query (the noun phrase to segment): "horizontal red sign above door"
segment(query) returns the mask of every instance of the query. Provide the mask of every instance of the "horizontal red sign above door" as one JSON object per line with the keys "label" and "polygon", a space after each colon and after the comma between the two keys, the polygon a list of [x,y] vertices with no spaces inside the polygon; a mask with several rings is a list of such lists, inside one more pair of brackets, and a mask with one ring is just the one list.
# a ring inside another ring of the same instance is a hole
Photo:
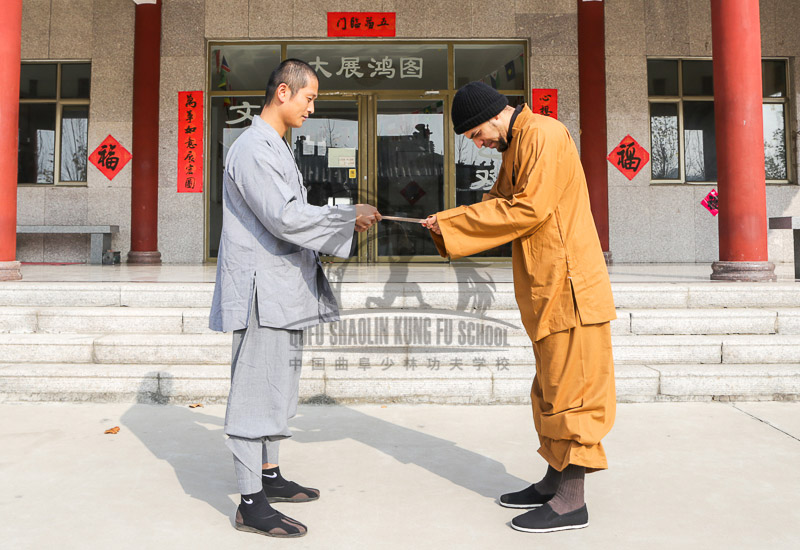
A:
{"label": "horizontal red sign above door", "polygon": [[396,12],[328,12],[328,37],[396,37]]}

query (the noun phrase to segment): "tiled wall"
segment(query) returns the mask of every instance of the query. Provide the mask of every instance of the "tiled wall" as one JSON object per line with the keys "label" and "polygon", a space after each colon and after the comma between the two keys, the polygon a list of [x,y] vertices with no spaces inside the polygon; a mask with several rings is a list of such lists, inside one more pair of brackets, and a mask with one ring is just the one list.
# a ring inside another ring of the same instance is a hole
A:
{"label": "tiled wall", "polygon": [[[325,37],[327,11],[396,11],[398,38],[527,38],[531,45],[531,87],[559,89],[559,117],[579,142],[577,34],[577,2],[573,0],[519,0],[493,5],[482,1],[434,2],[427,0],[320,0],[285,2],[274,0],[164,0],[162,11],[160,142],[159,157],[159,247],[164,263],[202,263],[205,207],[202,194],[176,194],[177,91],[205,88],[205,40]],[[22,59],[92,59],[92,86],[89,145],[91,151],[109,133],[131,150],[134,4],[131,0],[23,0]],[[646,62],[647,55],[708,56],[711,52],[710,8],[708,0],[606,0],[608,151],[628,133],[649,150]],[[712,186],[651,186],[647,167],[631,182],[609,164],[610,246],[616,262],[710,262],[717,259],[717,223],[699,203]],[[130,163],[111,182],[90,166],[87,188],[19,188],[19,223],[88,223],[120,225],[112,246],[126,254],[130,245]],[[792,56],[800,53],[800,35],[794,26],[800,18],[800,3],[761,0],[763,55]],[[88,237],[20,235],[17,256],[22,261],[78,261],[88,259]],[[797,186],[769,186],[767,215],[800,214]],[[790,231],[770,234],[770,259],[790,262],[792,255]],[[793,70],[796,106],[800,82]]]}
{"label": "tiled wall", "polygon": [[[608,134],[607,147],[610,152],[627,133],[650,151],[646,62],[647,56],[710,56],[712,52],[710,4],[707,0],[606,0],[606,47]],[[610,247],[616,262],[692,262],[709,263],[718,259],[718,222],[699,202],[715,185],[651,185],[647,166],[631,182],[609,164]],[[761,0],[762,56],[790,56],[790,72],[796,80],[789,87],[795,94],[791,112],[797,126],[798,79],[793,66],[795,56],[800,53],[800,35],[796,31],[796,23],[800,18],[800,3]],[[800,199],[797,185],[769,185],[767,189],[767,216],[800,215]],[[769,231],[769,258],[776,262],[792,262],[793,252],[790,231]]]}

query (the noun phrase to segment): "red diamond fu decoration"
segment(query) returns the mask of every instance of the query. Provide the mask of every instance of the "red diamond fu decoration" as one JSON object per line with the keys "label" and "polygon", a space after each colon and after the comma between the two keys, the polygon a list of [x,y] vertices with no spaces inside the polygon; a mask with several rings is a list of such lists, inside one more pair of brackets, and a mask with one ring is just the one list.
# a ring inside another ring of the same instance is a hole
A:
{"label": "red diamond fu decoration", "polygon": [[413,180],[400,190],[400,194],[412,205],[419,201],[426,193],[424,189],[415,181]]}
{"label": "red diamond fu decoration", "polygon": [[647,163],[649,160],[649,153],[628,134],[611,153],[607,157],[608,161],[618,168],[629,180],[632,180]]}
{"label": "red diamond fu decoration", "polygon": [[718,193],[716,189],[712,189],[700,203],[715,217],[718,213]]}
{"label": "red diamond fu decoration", "polygon": [[88,160],[94,165],[110,180],[116,176],[130,160],[132,156],[120,143],[109,134],[106,139],[89,155]]}

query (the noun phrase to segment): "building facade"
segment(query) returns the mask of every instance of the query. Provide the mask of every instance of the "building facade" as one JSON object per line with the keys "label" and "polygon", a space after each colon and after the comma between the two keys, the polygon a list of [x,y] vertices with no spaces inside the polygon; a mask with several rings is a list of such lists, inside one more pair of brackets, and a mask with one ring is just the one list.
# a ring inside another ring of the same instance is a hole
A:
{"label": "building facade", "polygon": [[[581,129],[579,98],[578,0],[524,0],[491,7],[482,2],[358,1],[277,2],[270,0],[164,0],[161,9],[158,164],[158,247],[163,263],[201,263],[215,260],[221,217],[221,171],[227,148],[260,109],[268,73],[285,57],[298,57],[313,64],[321,81],[315,116],[287,136],[309,190],[309,200],[321,204],[372,202],[385,214],[418,217],[477,200],[499,170],[499,154],[481,151],[452,132],[448,107],[457,88],[471,80],[483,80],[507,95],[511,104],[530,103],[535,89],[557,90],[557,115],[578,143]],[[717,185],[712,63],[711,8],[708,0],[605,0],[606,153],[610,153],[629,135],[649,153],[649,161],[630,179],[615,162],[608,162],[608,246],[615,262],[712,262],[718,259],[718,224],[701,202]],[[18,225],[119,225],[111,247],[126,254],[131,245],[131,167],[125,165],[111,180],[86,159],[109,135],[133,154],[134,29],[136,5],[132,0],[23,0],[17,221]],[[800,215],[797,154],[800,36],[795,27],[800,17],[800,1],[760,0],[767,216]],[[441,261],[423,229],[387,222],[355,243],[353,251],[361,261]],[[178,192],[178,155],[183,129],[179,121],[179,92],[203,92],[203,192]],[[82,262],[89,258],[89,236],[79,235],[18,234],[17,259],[24,262]],[[328,38],[328,12],[390,12],[396,15],[395,38]],[[769,259],[774,262],[793,261],[790,231],[769,231]],[[507,247],[486,253],[486,257],[507,257]]]}

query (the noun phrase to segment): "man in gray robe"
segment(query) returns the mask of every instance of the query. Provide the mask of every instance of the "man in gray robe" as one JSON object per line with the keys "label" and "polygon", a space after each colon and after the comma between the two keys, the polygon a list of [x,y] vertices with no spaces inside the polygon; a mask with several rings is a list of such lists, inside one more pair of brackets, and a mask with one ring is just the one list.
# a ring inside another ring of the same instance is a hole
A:
{"label": "man in gray robe", "polygon": [[285,135],[289,128],[299,128],[313,111],[319,83],[313,69],[301,60],[285,60],[269,77],[263,111],[233,144],[227,155],[223,179],[223,221],[215,287],[209,325],[212,330],[234,332],[230,390],[225,421],[226,444],[232,452],[241,498],[234,523],[237,529],[271,536],[294,537],[305,535],[307,527],[273,509],[268,502],[304,502],[319,499],[319,491],[284,479],[278,466],[278,441],[291,436],[287,421],[296,414],[301,363],[303,329],[319,323],[338,320],[338,306],[319,259],[319,253],[348,257],[355,231],[366,231],[381,215],[370,205],[316,206],[307,203],[306,190]]}

